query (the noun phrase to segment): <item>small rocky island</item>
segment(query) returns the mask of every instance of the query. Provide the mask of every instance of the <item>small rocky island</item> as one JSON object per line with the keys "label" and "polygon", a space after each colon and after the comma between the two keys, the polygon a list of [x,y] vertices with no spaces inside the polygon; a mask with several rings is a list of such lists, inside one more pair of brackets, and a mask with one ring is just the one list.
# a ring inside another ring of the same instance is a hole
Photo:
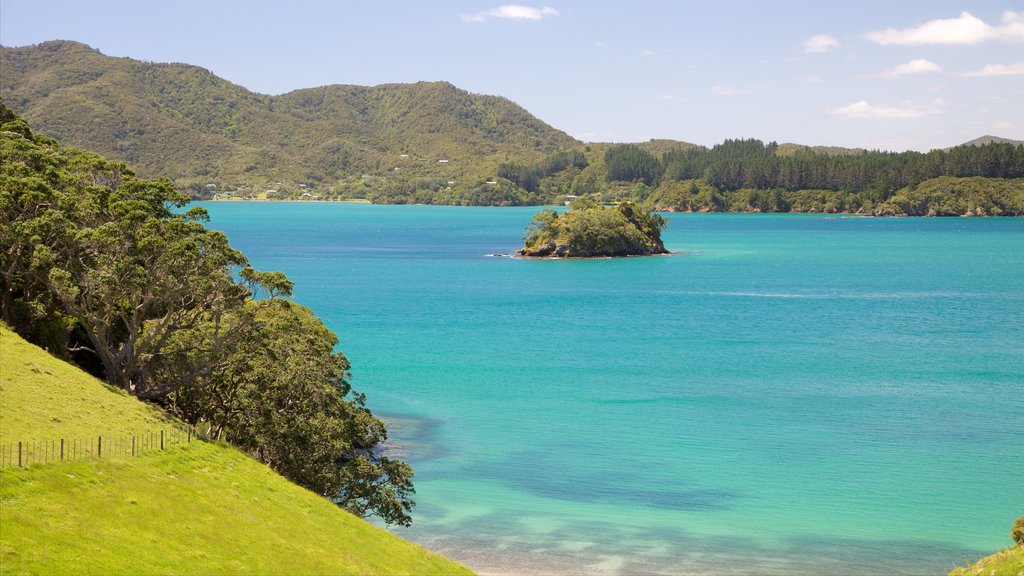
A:
{"label": "small rocky island", "polygon": [[546,209],[535,216],[527,229],[524,248],[518,252],[523,257],[557,257],[574,258],[617,257],[639,255],[668,254],[661,239],[661,231],[668,222],[660,216],[640,209],[632,202],[624,202],[612,207],[605,207],[600,204],[584,199],[577,199],[568,212],[559,213],[552,209]]}

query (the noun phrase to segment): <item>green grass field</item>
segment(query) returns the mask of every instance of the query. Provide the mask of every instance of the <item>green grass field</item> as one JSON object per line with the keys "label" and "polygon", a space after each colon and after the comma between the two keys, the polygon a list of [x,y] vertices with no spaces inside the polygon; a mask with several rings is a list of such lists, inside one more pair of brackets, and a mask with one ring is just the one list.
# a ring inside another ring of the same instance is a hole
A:
{"label": "green grass field", "polygon": [[[6,574],[471,574],[468,569],[416,545],[406,542],[340,509],[324,499],[284,479],[266,467],[227,445],[194,441],[137,457],[118,457],[0,469],[0,572]],[[116,435],[163,427],[171,423],[159,411],[115,390],[20,339],[7,328],[0,326],[0,444],[30,439]]]}
{"label": "green grass field", "polygon": [[120,435],[171,427],[175,421],[156,408],[139,402],[124,392],[108,386],[89,376],[76,367],[55,358],[17,336],[7,327],[0,324],[0,428],[0,444],[22,441],[88,437],[101,435]]}

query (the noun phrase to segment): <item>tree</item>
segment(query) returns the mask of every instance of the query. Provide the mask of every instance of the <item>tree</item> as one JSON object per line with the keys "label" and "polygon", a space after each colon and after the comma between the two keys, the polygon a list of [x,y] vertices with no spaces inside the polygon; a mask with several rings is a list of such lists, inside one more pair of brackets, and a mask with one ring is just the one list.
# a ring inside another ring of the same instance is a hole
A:
{"label": "tree", "polygon": [[143,398],[155,398],[177,383],[163,382],[158,385],[152,380],[148,363],[161,353],[164,344],[173,333],[193,326],[207,316],[219,314],[242,303],[247,292],[232,279],[231,270],[245,265],[244,255],[230,247],[223,233],[208,230],[200,223],[206,213],[198,208],[183,214],[173,213],[168,206],[182,206],[187,199],[177,194],[168,181],[141,181],[123,173],[124,181],[115,189],[86,190],[86,201],[67,220],[62,234],[49,240],[55,250],[38,250],[36,265],[38,274],[46,273],[46,284],[62,304],[66,313],[76,317],[91,341],[91,349],[101,361],[107,381]]}
{"label": "tree", "polygon": [[[247,291],[232,279],[231,271],[245,265],[244,255],[230,247],[224,234],[208,230],[200,223],[207,216],[201,208],[182,213],[174,211],[189,201],[166,180],[140,180],[122,163],[112,162],[95,155],[58,145],[55,141],[33,135],[19,119],[3,124],[2,152],[3,168],[0,190],[3,208],[3,318],[23,333],[33,333],[32,323],[61,327],[48,335],[46,344],[68,346],[71,330],[81,328],[88,341],[73,345],[73,351],[86,351],[97,357],[107,381],[145,399],[154,395],[148,365],[175,331],[188,328],[210,314],[216,315],[243,302]],[[164,381],[163,388],[175,385]]]}
{"label": "tree", "polygon": [[[60,303],[48,289],[44,275],[38,273],[43,263],[37,260],[37,250],[48,236],[65,226],[61,212],[40,209],[57,204],[57,190],[69,184],[65,158],[56,152],[56,142],[34,133],[0,101],[0,185],[0,296],[0,312],[4,321],[23,336],[66,359],[68,335],[76,321],[63,313]],[[47,253],[44,248],[40,255],[45,258]]]}
{"label": "tree", "polygon": [[[233,311],[217,326],[212,321],[175,335],[168,343],[168,352],[157,373],[161,380],[182,380],[178,372],[194,372],[193,364],[210,364],[206,351],[216,350],[217,369],[203,372],[193,383],[170,392],[163,401],[168,409],[215,438],[228,440],[293,481],[335,501],[339,505],[361,516],[376,515],[388,523],[409,525],[413,499],[412,470],[405,462],[387,457],[379,446],[387,438],[385,425],[365,407],[365,396],[354,391],[348,383],[350,363],[342,353],[334,351],[338,338],[306,308],[287,300],[273,297],[259,301],[250,300],[244,307]],[[230,335],[218,343],[217,333]]]}
{"label": "tree", "polygon": [[608,180],[619,181],[642,181],[649,186],[654,184],[662,175],[663,169],[660,162],[655,157],[645,150],[635,145],[620,145],[609,148],[605,155],[605,162]]}

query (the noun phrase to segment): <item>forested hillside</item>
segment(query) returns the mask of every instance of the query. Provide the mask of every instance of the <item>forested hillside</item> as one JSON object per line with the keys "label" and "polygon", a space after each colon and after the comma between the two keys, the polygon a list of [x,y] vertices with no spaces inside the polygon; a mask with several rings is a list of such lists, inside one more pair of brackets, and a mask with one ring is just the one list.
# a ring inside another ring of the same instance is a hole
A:
{"label": "forested hillside", "polygon": [[627,200],[661,211],[849,212],[882,215],[1024,215],[1024,143],[988,135],[954,148],[926,152],[892,152],[731,139],[710,148],[672,140],[653,140],[639,144],[582,143],[545,124],[506,98],[472,94],[440,81],[370,87],[337,85],[299,90],[276,97],[253,93],[192,65],[152,63],[109,57],[76,42],[54,41],[34,46],[2,49],[0,97],[44,133],[71,144],[86,147],[130,164],[144,176],[165,175],[192,198],[328,200],[358,199],[379,203],[415,203],[461,205],[528,205],[561,203],[582,196],[603,202]]}
{"label": "forested hillside", "polygon": [[806,149],[780,152],[778,145],[754,140],[729,140],[710,149],[695,148],[666,153],[660,161],[641,150],[632,150],[629,174],[645,183],[655,181],[659,183],[637,191],[654,209],[672,211],[856,212],[880,215],[1024,215],[1024,145],[1007,143],[959,146],[948,150],[933,150],[927,153],[866,151],[858,153],[821,153]]}
{"label": "forested hillside", "polygon": [[299,90],[279,96],[258,95],[200,68],[184,64],[160,64],[106,56],[79,42],[55,41],[22,48],[3,48],[0,93],[7,104],[40,131],[71,145],[83,147],[128,163],[143,176],[166,176],[197,194],[206,193],[208,183],[218,188],[263,193],[272,188],[283,196],[304,189],[327,193],[350,186],[361,187],[365,176],[404,178],[406,174],[464,183],[487,180],[504,159],[535,160],[550,152],[578,144],[573,138],[546,125],[506,98],[472,94],[441,81],[368,87],[337,85]]}

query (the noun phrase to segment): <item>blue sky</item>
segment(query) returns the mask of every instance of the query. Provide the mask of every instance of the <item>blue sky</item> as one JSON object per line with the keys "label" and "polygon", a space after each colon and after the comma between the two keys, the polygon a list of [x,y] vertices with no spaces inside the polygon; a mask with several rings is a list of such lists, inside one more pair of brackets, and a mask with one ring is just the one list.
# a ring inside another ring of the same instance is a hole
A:
{"label": "blue sky", "polygon": [[947,147],[987,133],[1024,140],[1024,1],[871,0],[613,1],[545,0],[541,2],[409,1],[220,0],[110,1],[0,0],[0,41],[5,46],[21,46],[58,38],[82,41],[108,54],[145,60],[196,64],[254,91],[271,94],[327,84],[361,84],[445,80],[470,91],[508,97],[553,126],[583,140],[625,142],[667,137],[711,146],[729,137],[897,150]]}

